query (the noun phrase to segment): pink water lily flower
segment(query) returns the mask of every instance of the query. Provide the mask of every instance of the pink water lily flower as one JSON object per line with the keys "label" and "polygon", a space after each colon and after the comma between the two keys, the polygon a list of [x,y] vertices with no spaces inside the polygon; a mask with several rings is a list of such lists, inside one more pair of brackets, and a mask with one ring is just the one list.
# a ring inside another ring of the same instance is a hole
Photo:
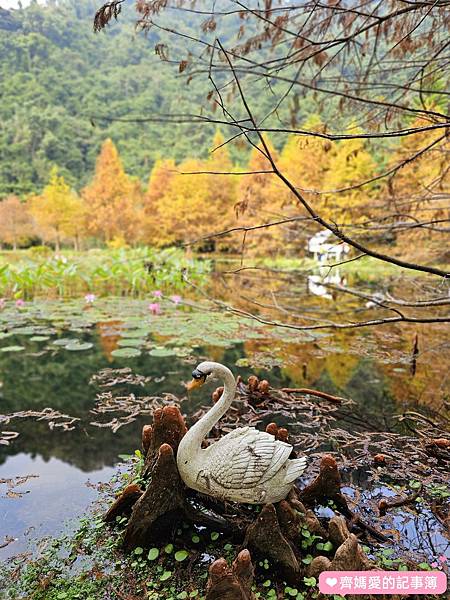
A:
{"label": "pink water lily flower", "polygon": [[177,305],[181,302],[182,298],[181,296],[177,295],[172,295],[170,298],[170,299],[173,303]]}
{"label": "pink water lily flower", "polygon": [[88,304],[93,304],[96,299],[96,298],[95,294],[91,293],[89,293],[85,295],[85,302]]}
{"label": "pink water lily flower", "polygon": [[19,299],[16,300],[15,304],[17,308],[20,308],[24,306],[25,305],[25,301],[24,300],[19,298]]}
{"label": "pink water lily flower", "polygon": [[156,315],[161,313],[161,307],[159,303],[150,303],[148,306],[149,311],[153,314]]}
{"label": "pink water lily flower", "polygon": [[160,298],[164,295],[163,294],[161,290],[157,290],[153,291],[153,296],[159,298]]}
{"label": "pink water lily flower", "polygon": [[6,299],[4,298],[0,298],[0,310],[4,308],[5,308],[6,304]]}

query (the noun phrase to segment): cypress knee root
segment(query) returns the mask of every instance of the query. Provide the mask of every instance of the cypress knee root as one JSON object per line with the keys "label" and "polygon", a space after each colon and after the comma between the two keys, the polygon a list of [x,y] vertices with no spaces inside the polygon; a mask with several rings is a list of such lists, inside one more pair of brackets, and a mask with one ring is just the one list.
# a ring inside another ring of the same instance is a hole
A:
{"label": "cypress knee root", "polygon": [[138,546],[145,546],[154,541],[156,542],[168,538],[183,516],[183,504],[184,500],[183,485],[178,472],[172,447],[164,443],[159,450],[158,457],[151,471],[151,483],[134,506],[125,534],[123,543],[126,550],[130,550]]}
{"label": "cypress knee root", "polygon": [[254,570],[249,550],[243,549],[238,555],[230,568],[224,558],[217,559],[209,568],[209,577],[207,587],[206,600],[253,600],[254,596],[251,590],[254,574]]}
{"label": "cypress knee root", "polygon": [[117,516],[126,515],[130,514],[133,506],[143,493],[143,490],[136,484],[129,484],[122,492],[114,502],[104,516],[104,520],[109,523],[114,522]]}
{"label": "cypress knee root", "polygon": [[266,504],[259,514],[255,522],[250,525],[247,529],[244,545],[262,556],[268,558],[280,568],[287,580],[294,581],[300,572],[300,566],[290,543],[283,534],[278,520],[276,511],[273,504]]}
{"label": "cypress knee root", "polygon": [[145,461],[145,465],[144,476],[147,477],[151,469],[158,457],[159,450],[163,444],[167,444],[171,446],[175,455],[177,451],[179,443],[187,431],[186,425],[182,416],[179,410],[176,406],[167,406],[165,407],[156,409],[153,415],[153,424],[150,431],[146,425],[143,431],[143,446],[145,439],[145,444],[148,445]]}

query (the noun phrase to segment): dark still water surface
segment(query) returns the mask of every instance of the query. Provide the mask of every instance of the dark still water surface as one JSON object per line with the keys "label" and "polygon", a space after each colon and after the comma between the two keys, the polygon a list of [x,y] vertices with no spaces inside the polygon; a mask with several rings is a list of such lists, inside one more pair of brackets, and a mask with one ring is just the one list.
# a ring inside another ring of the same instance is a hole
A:
{"label": "dark still water surface", "polygon": [[82,333],[83,342],[91,342],[94,346],[87,351],[71,352],[60,347],[56,353],[40,351],[36,352],[35,343],[19,338],[8,338],[8,345],[20,343],[30,351],[0,353],[1,388],[0,393],[0,411],[4,414],[33,411],[37,412],[48,407],[81,420],[70,425],[67,431],[58,425],[65,419],[39,420],[39,416],[21,416],[6,424],[0,424],[0,430],[19,432],[19,436],[6,445],[0,445],[0,544],[5,542],[6,535],[17,539],[0,550],[1,558],[26,550],[28,539],[59,533],[67,520],[83,514],[91,501],[97,497],[96,483],[109,481],[114,472],[114,466],[121,461],[119,454],[132,454],[140,445],[142,425],[151,421],[151,416],[143,416],[113,432],[111,428],[96,426],[91,423],[108,423],[115,415],[100,415],[90,412],[95,406],[97,388],[89,383],[93,375],[105,368],[118,368],[129,365],[135,372],[164,381],[156,383],[152,380],[144,386],[127,386],[126,393],[135,392],[141,396],[151,396],[169,392],[182,396],[185,392],[181,382],[188,380],[192,367],[178,359],[149,357],[112,359],[101,344],[101,335]]}
{"label": "dark still water surface", "polygon": [[[365,426],[369,430],[394,430],[397,426],[393,415],[407,407],[426,411],[430,387],[434,386],[435,401],[445,386],[448,370],[444,360],[436,361],[432,344],[439,352],[439,330],[423,329],[421,336],[434,339],[412,379],[409,368],[411,332],[387,336],[387,331],[309,335],[263,329],[257,324],[220,315],[163,304],[162,314],[149,314],[148,301],[108,299],[86,309],[83,302],[31,303],[23,309],[8,308],[0,314],[0,428],[4,444],[0,444],[0,546],[0,559],[27,550],[31,541],[46,535],[57,535],[74,524],[97,496],[96,483],[110,480],[121,454],[131,454],[139,447],[142,425],[151,421],[151,397],[173,394],[181,400],[181,410],[189,415],[201,404],[210,404],[210,389],[187,402],[184,385],[197,361],[206,358],[223,362],[245,378],[252,373],[268,378],[273,387],[289,386],[313,388],[353,399],[356,403],[354,422],[343,427]],[[134,393],[147,415],[98,410],[99,393],[108,405],[108,388],[91,379],[101,370],[129,367],[143,378],[123,385],[123,397]],[[40,411],[48,407],[59,413],[41,415]],[[8,432],[18,433],[14,440]]]}

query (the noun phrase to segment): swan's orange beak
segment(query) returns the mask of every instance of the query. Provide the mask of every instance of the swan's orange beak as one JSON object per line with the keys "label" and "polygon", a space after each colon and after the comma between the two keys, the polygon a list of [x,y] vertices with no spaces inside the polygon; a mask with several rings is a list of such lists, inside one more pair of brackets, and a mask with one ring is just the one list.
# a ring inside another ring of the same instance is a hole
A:
{"label": "swan's orange beak", "polygon": [[200,379],[192,379],[192,381],[188,383],[186,387],[188,391],[191,391],[202,386],[203,385],[205,381],[203,378],[198,378]]}

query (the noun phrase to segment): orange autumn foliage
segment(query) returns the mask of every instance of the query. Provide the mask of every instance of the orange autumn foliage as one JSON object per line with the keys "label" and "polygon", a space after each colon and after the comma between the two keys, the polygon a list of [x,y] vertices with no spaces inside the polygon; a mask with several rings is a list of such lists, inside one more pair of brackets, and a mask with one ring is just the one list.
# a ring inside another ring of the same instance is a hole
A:
{"label": "orange autumn foliage", "polygon": [[[209,160],[188,159],[176,166],[173,160],[157,161],[151,173],[148,190],[144,198],[145,230],[145,239],[155,245],[162,246],[193,241],[231,227],[234,220],[234,211],[236,183],[232,175],[225,175],[234,169],[226,146],[211,153]],[[213,148],[220,146],[225,139],[217,132],[213,141]],[[208,240],[198,242],[201,246],[208,247]],[[215,241],[210,243],[215,247]]]}
{"label": "orange autumn foliage", "polygon": [[[450,218],[450,211],[446,200],[450,192],[450,144],[447,137],[433,145],[443,134],[439,131],[431,131],[426,134],[406,136],[401,141],[391,160],[390,167],[396,166],[427,147],[432,146],[413,161],[407,163],[398,170],[388,183],[389,208],[391,212],[396,212],[400,214],[397,220],[413,225],[417,222],[429,223],[425,228],[399,229],[396,236],[397,248],[401,253],[413,251],[417,259],[421,259],[424,247],[428,257],[439,258],[445,248],[446,223]],[[418,119],[413,123],[414,127],[423,127],[428,123],[422,119]],[[444,222],[431,224],[434,220]]]}
{"label": "orange autumn foliage", "polygon": [[[236,211],[239,226],[251,227],[268,224],[285,218],[282,208],[282,201],[279,190],[280,183],[274,174],[266,172],[271,170],[271,165],[262,148],[258,146],[252,150],[246,170],[253,173],[241,177],[238,192],[238,200],[236,204]],[[274,226],[248,231],[245,237],[245,251],[251,254],[273,254],[278,252],[283,238],[283,234],[286,228],[282,226]],[[278,155],[270,140],[266,139],[266,143],[271,155],[276,162],[278,159]]]}
{"label": "orange autumn foliage", "polygon": [[117,150],[111,139],[107,139],[102,146],[100,154],[97,159],[95,172],[92,182],[83,190],[82,194],[86,204],[89,215],[88,228],[90,234],[108,243],[116,239],[123,239],[126,243],[133,244],[140,239],[142,217],[140,203],[140,188],[139,183],[128,176],[125,172]]}
{"label": "orange autumn foliage", "polygon": [[29,212],[29,204],[21,201],[17,196],[11,195],[0,202],[0,244],[8,244],[15,250],[18,246],[27,244],[35,233],[35,226],[32,218]]}
{"label": "orange autumn foliage", "polygon": [[147,190],[143,198],[143,211],[142,240],[145,244],[155,246],[160,246],[164,245],[164,238],[161,234],[161,216],[164,215],[164,206],[161,201],[170,186],[173,179],[176,173],[176,167],[174,159],[161,159],[156,161],[150,175]]}
{"label": "orange autumn foliage", "polygon": [[[248,158],[237,165],[233,163],[223,135],[218,130],[211,142],[211,151],[205,159],[189,158],[178,164],[171,158],[158,159],[153,166],[146,191],[142,193],[139,183],[125,173],[117,148],[110,139],[103,142],[91,183],[83,189],[81,200],[59,175],[52,174],[49,184],[37,198],[25,204],[17,199],[4,199],[0,204],[0,243],[14,246],[28,243],[34,234],[58,248],[63,243],[72,243],[77,247],[84,238],[90,245],[98,243],[112,247],[140,244],[161,247],[199,240],[194,247],[203,251],[246,252],[252,257],[279,254],[298,257],[305,254],[308,240],[317,230],[294,194],[271,172],[271,163],[258,148],[253,148]],[[444,139],[412,162],[407,162],[391,178],[365,182],[408,159],[442,134],[437,130],[425,134],[409,135],[389,144],[390,158],[379,149],[376,158],[370,153],[367,140],[347,139],[332,142],[319,136],[290,135],[279,155],[267,137],[270,153],[280,170],[321,216],[330,222],[340,224],[356,237],[361,234],[372,236],[374,244],[396,244],[395,253],[405,257],[421,251],[417,260],[440,258],[444,249],[440,229],[446,229],[444,221],[450,217],[444,202],[449,193],[448,144]],[[392,233],[388,227],[404,222],[431,221],[435,219],[442,222],[425,228],[398,228]],[[321,134],[327,129],[317,116],[311,116],[300,129]],[[240,231],[224,236],[213,235],[234,228],[260,228],[244,233]],[[268,223],[284,220],[289,222],[265,228]],[[424,127],[425,121],[415,120],[412,127]],[[374,220],[381,217],[383,223],[378,227]],[[357,133],[357,127],[349,127],[349,133]],[[235,176],[242,170],[250,174]],[[33,234],[30,218],[36,226]]]}

